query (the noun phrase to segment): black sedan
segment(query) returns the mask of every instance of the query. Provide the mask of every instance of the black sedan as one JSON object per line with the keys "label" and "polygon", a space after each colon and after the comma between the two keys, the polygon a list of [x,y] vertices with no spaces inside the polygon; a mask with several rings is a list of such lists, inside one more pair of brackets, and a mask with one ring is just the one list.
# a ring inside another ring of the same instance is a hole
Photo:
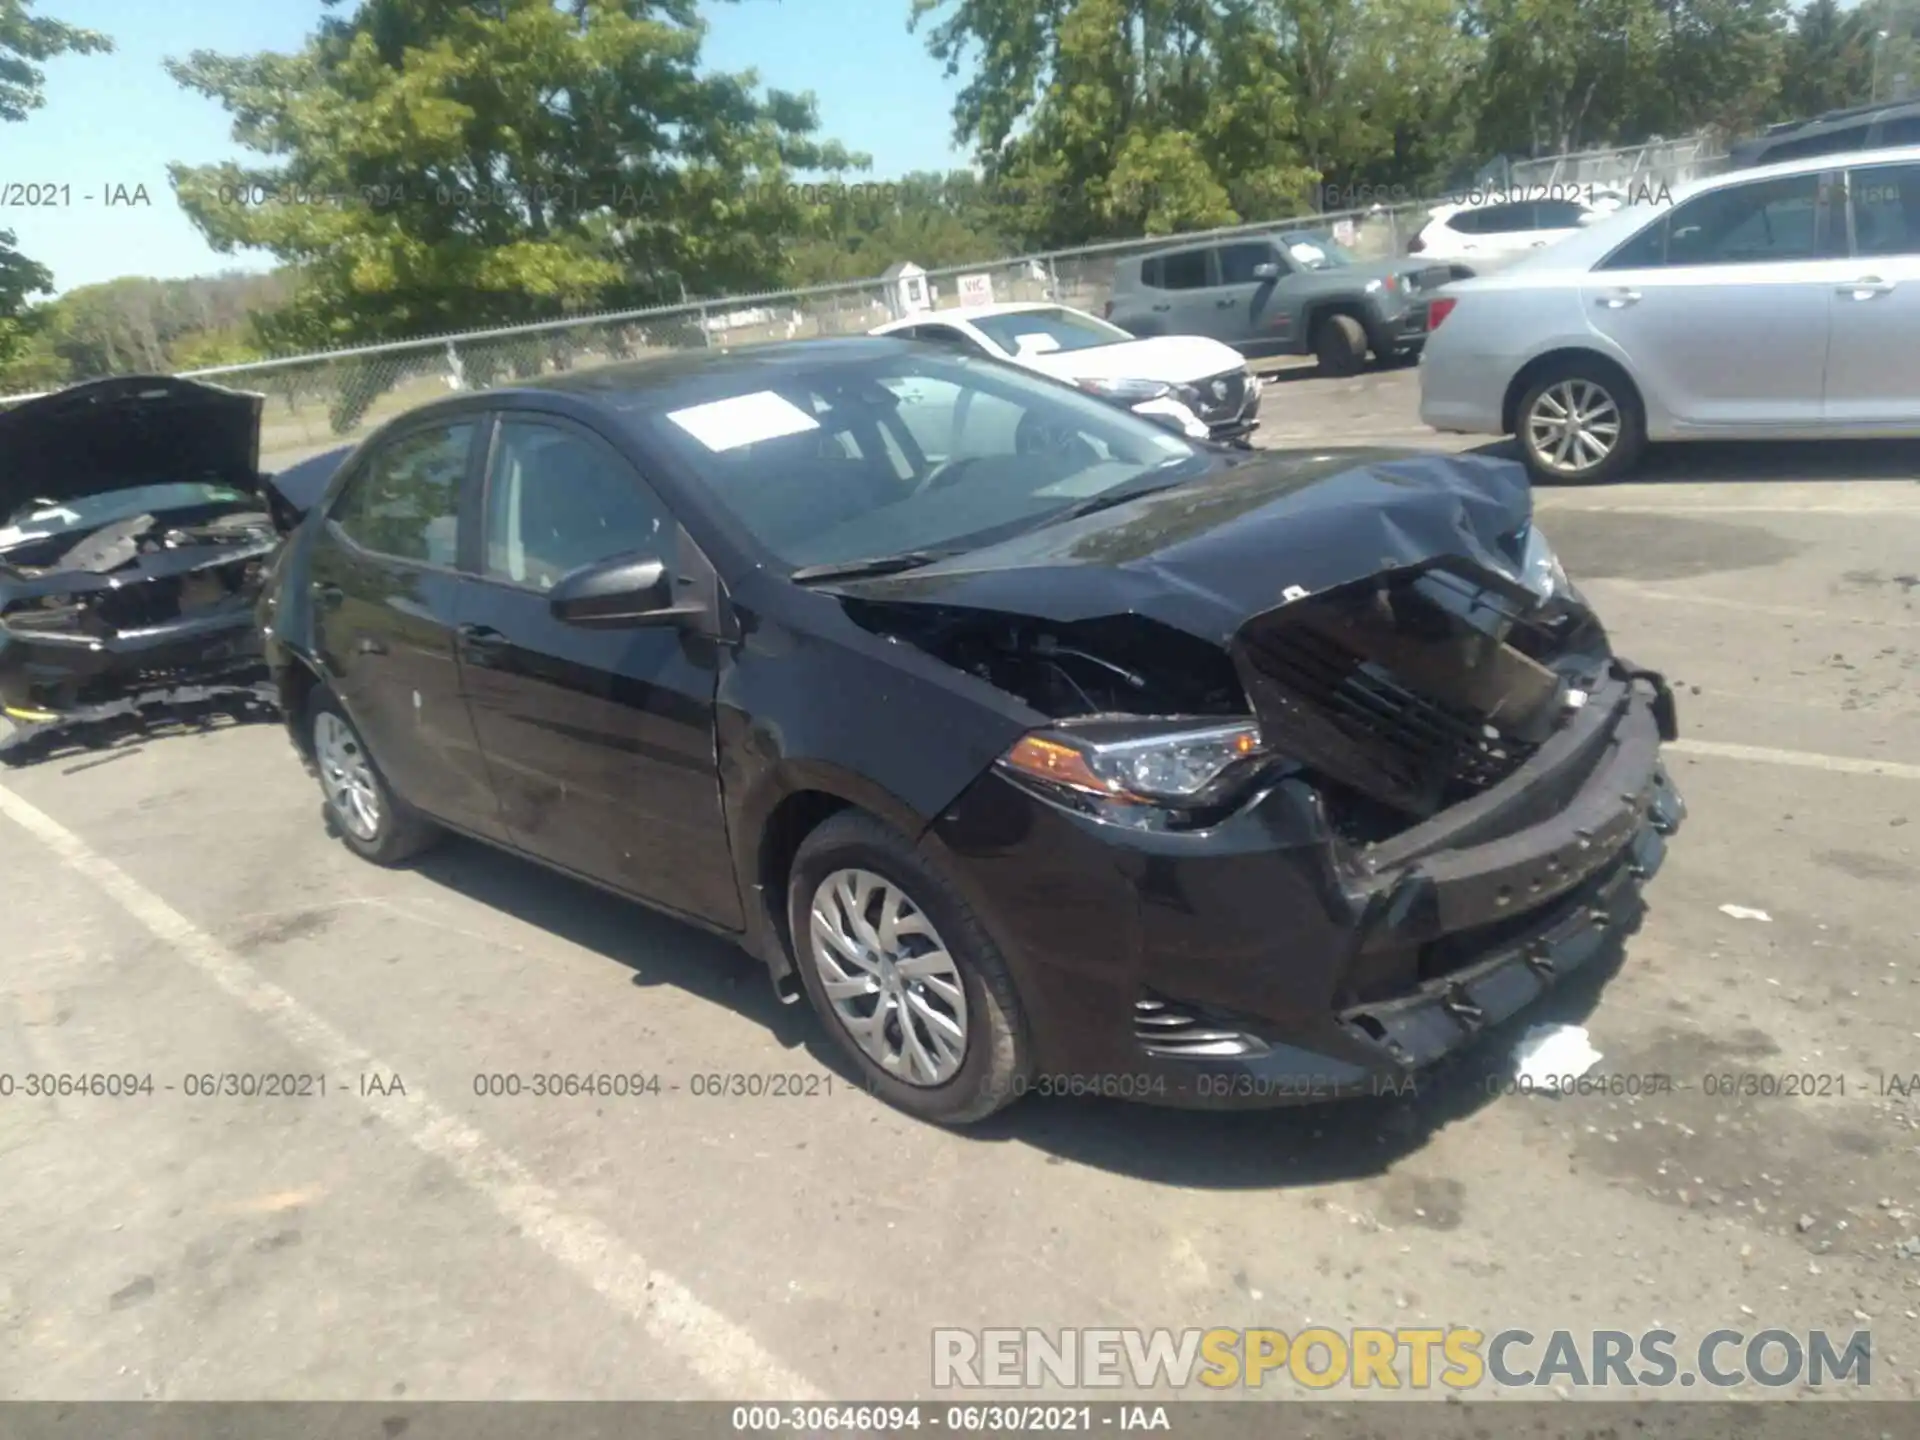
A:
{"label": "black sedan", "polygon": [[447,828],[512,850],[733,937],[764,961],[783,1000],[806,996],[876,1092],[912,1113],[951,1124],[981,1118],[1028,1090],[1082,1090],[1177,1104],[1358,1094],[1400,1084],[1591,959],[1625,925],[1683,810],[1658,756],[1676,726],[1668,686],[1613,654],[1604,631],[1531,522],[1528,485],[1513,462],[1361,451],[1303,456],[1199,448],[1099,401],[1009,367],[882,338],[685,354],[438,401],[392,422],[350,457],[283,551],[260,608],[285,716],[344,842],[373,861],[399,862]]}

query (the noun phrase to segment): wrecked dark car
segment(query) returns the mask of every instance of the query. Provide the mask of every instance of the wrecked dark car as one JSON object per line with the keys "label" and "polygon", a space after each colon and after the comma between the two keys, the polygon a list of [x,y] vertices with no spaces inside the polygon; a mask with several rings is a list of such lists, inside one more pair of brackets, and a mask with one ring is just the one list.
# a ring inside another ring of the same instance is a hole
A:
{"label": "wrecked dark car", "polygon": [[1377,1092],[1452,1054],[1619,940],[1684,811],[1659,755],[1677,725],[1669,686],[1622,658],[1536,528],[1522,469],[1496,458],[1373,452],[1303,455],[1200,448],[1102,402],[1005,366],[882,338],[676,355],[436,402],[387,425],[350,459],[290,541],[260,610],[291,739],[320,780],[330,824],[350,848],[379,863],[401,862],[448,829],[479,838],[733,937],[763,960],[783,1000],[807,998],[874,1093],[945,1124],[976,1120],[1027,1092],[1107,1094],[1169,1104],[1273,1103]]}
{"label": "wrecked dark car", "polygon": [[263,571],[280,540],[258,472],[261,397],[170,377],[131,376],[88,382],[0,411],[0,704],[8,721],[0,750],[16,759],[37,743],[92,733],[112,720],[137,726],[157,715],[180,716],[185,708],[230,705],[248,709],[272,703],[252,613]]}

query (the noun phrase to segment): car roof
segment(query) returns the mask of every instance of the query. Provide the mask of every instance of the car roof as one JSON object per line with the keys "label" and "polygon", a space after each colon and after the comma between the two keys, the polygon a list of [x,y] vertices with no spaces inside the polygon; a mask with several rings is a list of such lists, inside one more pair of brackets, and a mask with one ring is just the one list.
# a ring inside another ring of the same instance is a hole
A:
{"label": "car roof", "polygon": [[871,334],[884,335],[909,326],[930,323],[967,322],[1004,315],[1056,310],[1073,310],[1073,306],[1044,302],[1007,302],[947,308],[924,312],[876,328]]}
{"label": "car roof", "polygon": [[1731,186],[1824,172],[1829,170],[1892,163],[1920,163],[1920,144],[1806,157],[1774,164],[1726,171],[1665,189],[1648,181],[1634,182],[1627,191],[1627,203],[1597,222],[1501,271],[1497,279],[1562,270],[1587,269],[1622,244],[1657,214],[1700,195]]}

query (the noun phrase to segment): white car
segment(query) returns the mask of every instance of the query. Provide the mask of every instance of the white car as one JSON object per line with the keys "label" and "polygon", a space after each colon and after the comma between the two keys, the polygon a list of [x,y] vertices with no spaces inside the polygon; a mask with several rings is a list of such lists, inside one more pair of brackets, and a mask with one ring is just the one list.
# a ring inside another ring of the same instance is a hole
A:
{"label": "white car", "polygon": [[1633,205],[1500,274],[1450,284],[1433,302],[1433,326],[1420,368],[1422,421],[1442,431],[1515,436],[1536,480],[1585,482],[1615,479],[1630,469],[1647,441],[1920,437],[1920,146],[1803,159],[1724,175],[1676,188],[1667,203]]}
{"label": "white car", "polygon": [[1428,222],[1409,245],[1409,253],[1426,260],[1454,263],[1475,275],[1487,273],[1573,235],[1619,207],[1619,197],[1594,191],[1583,199],[1564,197],[1522,199],[1523,187],[1517,187],[1511,200],[1496,190],[1482,203],[1454,203],[1433,208]]}
{"label": "white car", "polygon": [[927,312],[877,327],[869,333],[933,343],[1017,364],[1071,383],[1192,437],[1245,445],[1256,427],[1261,385],[1240,353],[1222,342],[1194,335],[1139,338],[1086,312],[1048,303],[1006,303]]}

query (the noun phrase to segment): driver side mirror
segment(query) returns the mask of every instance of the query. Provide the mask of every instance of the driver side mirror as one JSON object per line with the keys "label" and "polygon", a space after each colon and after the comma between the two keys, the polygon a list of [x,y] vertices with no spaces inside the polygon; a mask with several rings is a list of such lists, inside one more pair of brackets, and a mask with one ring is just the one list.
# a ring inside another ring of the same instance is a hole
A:
{"label": "driver side mirror", "polygon": [[1280,271],[1278,264],[1273,262],[1263,262],[1255,266],[1252,272],[1256,280],[1264,281],[1278,278]]}
{"label": "driver side mirror", "polygon": [[564,575],[549,592],[549,610],[555,619],[581,628],[608,629],[677,623],[702,611],[698,603],[675,605],[671,578],[661,560],[630,555],[617,557],[578,568]]}

